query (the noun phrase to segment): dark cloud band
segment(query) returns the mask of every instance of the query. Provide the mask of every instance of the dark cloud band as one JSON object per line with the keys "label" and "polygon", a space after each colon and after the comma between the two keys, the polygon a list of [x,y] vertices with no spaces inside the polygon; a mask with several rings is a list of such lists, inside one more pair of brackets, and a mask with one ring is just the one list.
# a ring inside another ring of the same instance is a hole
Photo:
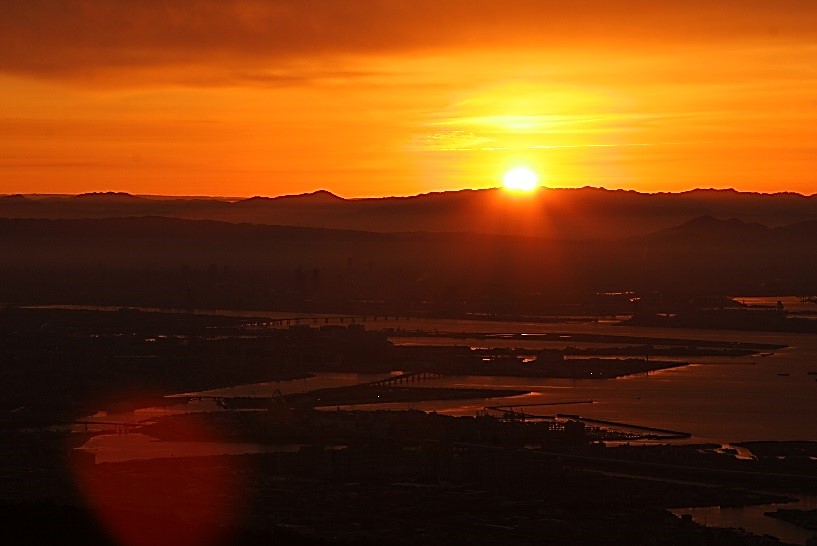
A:
{"label": "dark cloud band", "polygon": [[542,0],[166,0],[159,2],[140,0],[4,0],[0,5],[0,71],[45,77],[105,72],[114,69],[207,65],[236,71],[318,56],[395,53],[418,50],[576,47],[666,45],[731,40],[817,41],[817,3],[807,0],[716,2],[697,0],[658,2],[642,0],[588,0],[571,2]]}

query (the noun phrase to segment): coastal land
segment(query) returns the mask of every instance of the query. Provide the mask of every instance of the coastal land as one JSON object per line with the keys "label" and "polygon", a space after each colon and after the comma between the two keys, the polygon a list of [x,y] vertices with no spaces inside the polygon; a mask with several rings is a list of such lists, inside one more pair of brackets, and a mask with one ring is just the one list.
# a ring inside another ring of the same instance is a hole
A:
{"label": "coastal land", "polygon": [[[666,510],[715,505],[734,506],[780,502],[817,491],[811,444],[785,442],[745,446],[758,454],[753,460],[737,458],[717,444],[671,444],[689,434],[562,413],[544,415],[523,402],[526,389],[433,387],[435,379],[452,372],[501,378],[503,369],[521,377],[602,381],[686,365],[682,360],[661,361],[655,355],[733,360],[786,350],[782,344],[615,334],[541,333],[527,336],[479,332],[399,331],[394,321],[384,330],[337,317],[334,323],[283,324],[265,317],[149,312],[130,309],[101,311],[10,307],[0,311],[4,324],[3,350],[6,359],[2,459],[8,474],[1,501],[5,513],[64,523],[67,536],[98,545],[134,533],[157,544],[164,540],[147,529],[171,529],[184,535],[204,514],[215,519],[223,544],[246,544],[273,539],[286,544],[445,544],[454,536],[477,544],[536,543],[544,536],[559,544],[658,542],[763,545],[780,543],[742,531],[707,528]],[[97,462],[93,450],[79,449],[88,439],[116,431],[122,439],[139,434],[172,444],[199,443],[262,446],[245,455]],[[229,394],[234,385],[272,381],[276,384],[338,370],[355,371],[367,378],[348,385],[261,396]],[[347,409],[366,404],[460,399],[480,402],[484,408],[476,417],[454,416],[418,411],[366,411]],[[154,405],[155,416],[144,422],[104,421],[118,409]],[[206,399],[216,404],[211,409],[162,414],[160,408]],[[412,342],[457,338],[449,345],[399,345],[410,332]],[[22,520],[8,520],[8,536],[23,536]],[[60,374],[59,388],[49,391],[45,372]],[[131,527],[107,514],[124,514],[141,525]],[[489,339],[503,339],[502,347],[486,348]],[[457,342],[478,339],[480,348]]]}

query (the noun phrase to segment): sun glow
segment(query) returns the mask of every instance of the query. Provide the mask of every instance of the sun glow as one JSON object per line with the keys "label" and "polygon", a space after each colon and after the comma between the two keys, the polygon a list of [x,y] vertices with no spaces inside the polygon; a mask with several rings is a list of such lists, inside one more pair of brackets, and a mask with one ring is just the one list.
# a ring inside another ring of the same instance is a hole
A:
{"label": "sun glow", "polygon": [[517,167],[510,170],[504,175],[503,184],[505,188],[512,191],[529,192],[533,190],[537,187],[538,177],[536,173],[527,167]]}

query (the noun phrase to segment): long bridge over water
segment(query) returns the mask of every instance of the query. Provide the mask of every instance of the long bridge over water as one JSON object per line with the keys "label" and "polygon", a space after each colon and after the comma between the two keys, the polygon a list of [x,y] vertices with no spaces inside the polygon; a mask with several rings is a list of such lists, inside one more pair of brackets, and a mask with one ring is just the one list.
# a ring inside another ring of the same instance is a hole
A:
{"label": "long bridge over water", "polygon": [[358,385],[359,386],[369,386],[373,387],[392,386],[403,384],[417,383],[418,382],[443,377],[443,374],[435,372],[425,371],[418,371],[414,372],[409,372],[389,377],[375,381]]}
{"label": "long bridge over water", "polygon": [[265,328],[271,328],[304,324],[305,325],[352,324],[370,322],[405,321],[410,320],[410,317],[402,315],[376,314],[363,315],[350,314],[348,315],[318,316],[298,316],[269,318],[265,318],[254,321],[249,321],[244,324],[248,327]]}

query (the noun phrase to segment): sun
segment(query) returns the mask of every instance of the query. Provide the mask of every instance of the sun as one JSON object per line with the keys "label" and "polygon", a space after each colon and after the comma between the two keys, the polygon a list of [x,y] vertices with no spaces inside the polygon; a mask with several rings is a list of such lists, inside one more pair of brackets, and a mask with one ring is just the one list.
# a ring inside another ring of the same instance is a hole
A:
{"label": "sun", "polygon": [[508,171],[503,178],[503,184],[506,189],[513,191],[529,192],[533,190],[537,187],[538,177],[536,173],[527,167],[517,167]]}

